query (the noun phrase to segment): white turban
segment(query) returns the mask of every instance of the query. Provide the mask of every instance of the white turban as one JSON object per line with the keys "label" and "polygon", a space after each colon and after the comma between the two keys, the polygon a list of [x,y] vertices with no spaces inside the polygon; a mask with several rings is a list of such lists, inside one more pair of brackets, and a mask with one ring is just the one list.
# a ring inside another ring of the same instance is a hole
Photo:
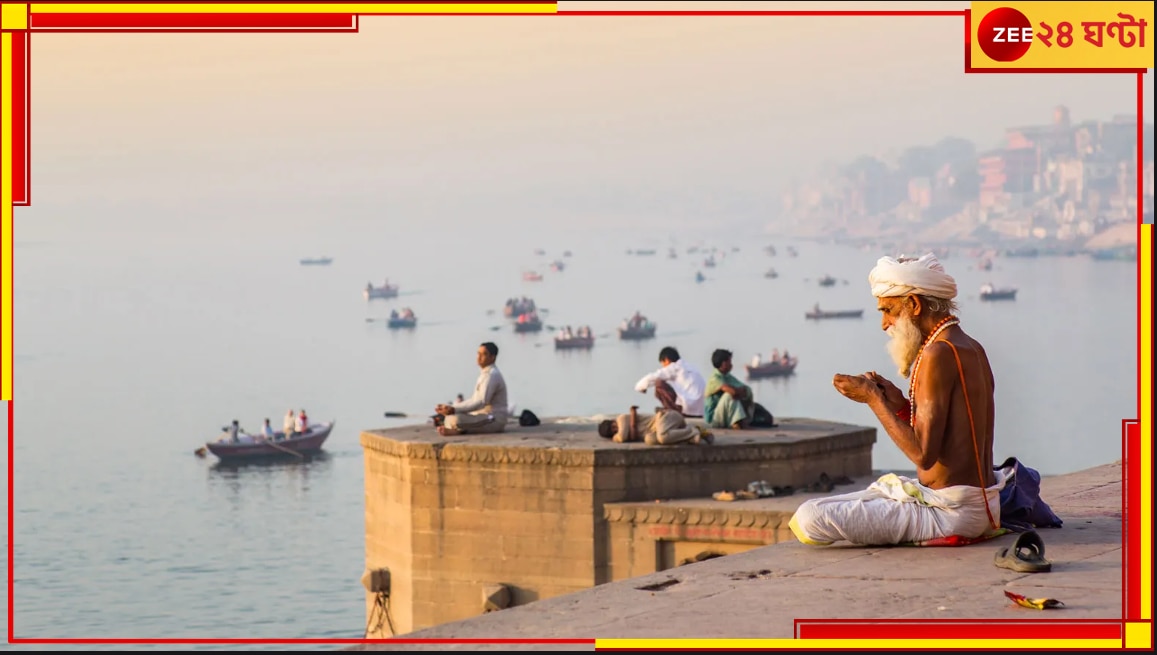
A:
{"label": "white turban", "polygon": [[878,298],[885,297],[900,297],[910,295],[921,295],[950,300],[957,296],[957,286],[953,277],[948,275],[934,254],[929,253],[916,260],[901,262],[891,257],[884,257],[878,260],[876,267],[870,272],[868,279],[873,295]]}

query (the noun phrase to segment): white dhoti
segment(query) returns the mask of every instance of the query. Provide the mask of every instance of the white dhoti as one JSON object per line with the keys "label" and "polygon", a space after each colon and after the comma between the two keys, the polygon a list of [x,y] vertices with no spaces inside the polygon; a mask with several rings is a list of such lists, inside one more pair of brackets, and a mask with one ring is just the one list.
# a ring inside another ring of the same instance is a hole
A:
{"label": "white dhoti", "polygon": [[[801,542],[812,545],[827,545],[842,540],[857,545],[894,545],[920,542],[952,536],[976,538],[1000,526],[1000,493],[1011,474],[1010,470],[996,471],[997,483],[985,490],[972,486],[962,485],[933,490],[913,479],[893,474],[885,474],[863,491],[809,500],[802,504],[789,522],[790,529]],[[989,512],[997,526],[992,526],[989,521]]]}

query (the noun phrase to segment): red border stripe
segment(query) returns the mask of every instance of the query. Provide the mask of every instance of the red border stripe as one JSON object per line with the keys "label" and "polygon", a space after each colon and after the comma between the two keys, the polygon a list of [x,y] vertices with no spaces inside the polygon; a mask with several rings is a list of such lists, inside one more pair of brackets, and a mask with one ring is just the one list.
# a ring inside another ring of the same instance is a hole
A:
{"label": "red border stripe", "polygon": [[1070,623],[1057,621],[1046,621],[1007,623],[963,623],[902,621],[882,623],[801,623],[798,627],[799,639],[862,639],[866,640],[911,639],[959,640],[970,639],[1123,639],[1123,627],[1119,621]]}
{"label": "red border stripe", "polygon": [[1141,504],[1141,444],[1140,425],[1136,422],[1130,422],[1125,426],[1127,455],[1124,475],[1126,483],[1127,500],[1123,519],[1127,545],[1124,559],[1125,573],[1125,601],[1124,616],[1127,621],[1140,620],[1141,596],[1142,583],[1140,577],[1142,549],[1141,539],[1142,535],[1140,510]]}
{"label": "red border stripe", "polygon": [[12,193],[14,205],[28,205],[30,201],[28,170],[29,162],[28,133],[29,101],[27,90],[28,73],[27,46],[27,31],[14,31],[12,35],[12,49],[13,55],[11,64],[12,110]]}
{"label": "red border stripe", "polygon": [[125,14],[109,13],[32,13],[29,22],[29,29],[134,29],[138,30],[155,29],[163,30],[174,29],[337,29],[352,30],[356,24],[354,14],[302,13],[264,14],[258,13],[154,13]]}

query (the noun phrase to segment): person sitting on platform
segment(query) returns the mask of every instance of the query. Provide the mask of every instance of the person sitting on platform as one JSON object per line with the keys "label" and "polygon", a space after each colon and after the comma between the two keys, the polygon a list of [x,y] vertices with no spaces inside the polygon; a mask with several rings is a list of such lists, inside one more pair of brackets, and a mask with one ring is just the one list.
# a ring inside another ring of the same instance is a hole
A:
{"label": "person sitting on platform", "polygon": [[477,363],[481,370],[472,396],[468,400],[447,405],[439,403],[434,410],[442,419],[437,428],[439,433],[444,436],[467,434],[499,433],[505,431],[508,417],[508,403],[507,388],[503,377],[495,364],[499,349],[493,342],[487,342],[480,345],[477,354]]}
{"label": "person sitting on platform", "polygon": [[705,390],[704,419],[709,426],[719,428],[745,429],[749,427],[754,411],[753,390],[732,375],[732,352],[722,349],[716,349],[712,355],[712,364],[714,368],[707,381]]}
{"label": "person sitting on platform", "polygon": [[699,417],[703,416],[705,381],[701,373],[692,365],[681,360],[679,353],[674,347],[667,346],[661,349],[659,356],[661,367],[656,371],[646,375],[638,381],[635,390],[644,394],[652,384],[655,389],[655,395],[664,408],[677,411],[688,417]]}
{"label": "person sitting on platform", "polygon": [[893,383],[872,371],[860,376],[834,375],[833,384],[843,396],[869,406],[891,439],[917,468],[917,480],[893,474],[882,476],[863,491],[805,501],[790,520],[789,527],[803,544],[826,545],[843,540],[859,545],[891,545],[922,542],[949,537],[976,539],[996,534],[1000,526],[1000,492],[1011,474],[1011,469],[993,470],[994,378],[984,347],[962,330],[954,313],[957,285],[932,253],[917,259],[881,258],[867,279],[882,316],[882,329],[892,338],[887,347],[902,376],[911,378],[908,398]]}
{"label": "person sitting on platform", "polygon": [[707,429],[687,425],[685,417],[679,411],[661,408],[653,415],[639,414],[637,406],[632,406],[628,414],[621,414],[614,419],[608,419],[600,422],[598,432],[601,437],[611,439],[620,443],[642,441],[649,445],[670,445],[682,443],[701,444],[712,444],[715,438]]}

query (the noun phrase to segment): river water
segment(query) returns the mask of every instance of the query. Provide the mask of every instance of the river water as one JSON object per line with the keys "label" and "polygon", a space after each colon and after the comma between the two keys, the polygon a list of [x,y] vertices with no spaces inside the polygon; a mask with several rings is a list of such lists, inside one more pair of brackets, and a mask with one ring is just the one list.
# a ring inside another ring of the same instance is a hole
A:
{"label": "river water", "polygon": [[[365,627],[360,579],[364,563],[362,429],[396,425],[383,411],[427,414],[434,404],[471,391],[477,370],[472,358],[480,341],[495,340],[513,403],[543,416],[617,412],[640,400],[631,384],[656,365],[659,347],[672,344],[705,372],[713,348],[731,348],[740,362],[775,348],[789,349],[800,361],[795,377],[756,383],[758,398],[778,416],[807,416],[874,425],[870,411],[839,396],[830,384],[832,373],[878,370],[897,380],[864,278],[880,253],[798,242],[799,257],[787,257],[783,241],[735,231],[727,235],[563,232],[513,235],[483,249],[472,238],[445,239],[436,229],[398,239],[384,224],[319,251],[315,240],[287,236],[194,243],[160,239],[144,244],[111,238],[34,239],[18,228],[15,265],[15,632],[17,637],[158,638],[358,638]],[[962,325],[988,349],[997,380],[997,460],[1014,455],[1049,476],[1117,460],[1121,451],[1121,420],[1136,415],[1136,264],[1075,258],[997,259],[995,270],[981,273],[963,253],[943,262],[959,281]],[[314,419],[338,421],[323,458],[306,464],[225,469],[192,453],[234,417],[250,429],[303,405]],[[589,324],[597,334],[610,334],[619,321],[639,309],[658,324],[658,339],[640,344],[601,338],[590,352],[554,352],[548,334],[516,336],[500,316],[506,297],[532,295],[551,326]],[[863,308],[864,320],[808,322],[803,313],[817,302],[830,309]],[[979,303],[976,290],[988,280],[1022,289],[1016,302]],[[880,431],[873,467],[909,470],[904,457]],[[391,307],[406,306],[420,317],[417,330],[391,332],[381,322]],[[401,298],[366,303],[361,288],[387,277],[401,285]],[[700,285],[693,280],[704,256],[685,253],[700,241],[725,253]],[[298,258],[322,253],[336,258],[330,267],[300,267]],[[551,272],[546,264],[572,249],[563,273]],[[655,257],[627,256],[631,248],[657,248]],[[528,268],[545,273],[543,282],[522,282]],[[825,273],[842,281],[829,289],[815,283]],[[780,246],[776,258],[761,251],[768,242]],[[765,280],[762,272],[774,266],[781,276]]]}

